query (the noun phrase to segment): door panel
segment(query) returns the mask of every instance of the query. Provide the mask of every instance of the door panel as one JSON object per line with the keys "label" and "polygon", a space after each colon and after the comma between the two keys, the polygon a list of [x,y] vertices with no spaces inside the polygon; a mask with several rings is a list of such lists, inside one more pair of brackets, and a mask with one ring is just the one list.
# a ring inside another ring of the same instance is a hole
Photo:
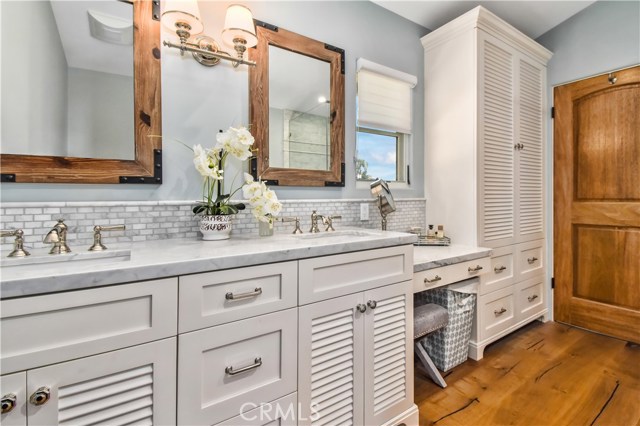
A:
{"label": "door panel", "polygon": [[554,272],[556,283],[554,298],[554,310],[556,320],[635,342],[640,342],[640,66],[612,73],[616,82],[606,74],[555,88],[554,159]]}
{"label": "door panel", "polygon": [[26,377],[26,372],[17,373],[0,376],[0,395],[3,401],[3,408],[12,398],[14,402],[13,408],[0,415],[0,424],[3,426],[27,426]]}
{"label": "door panel", "polygon": [[412,287],[408,281],[364,292],[365,302],[368,307],[364,320],[364,359],[365,371],[364,408],[366,425],[382,424],[387,420],[395,417],[410,408],[413,403],[413,359],[412,340],[408,336],[413,334],[413,323],[408,319],[412,318],[413,295],[407,291]]}
{"label": "door panel", "polygon": [[299,425],[322,424],[346,424],[359,425],[363,424],[363,408],[362,403],[363,383],[363,323],[362,318],[365,314],[358,311],[356,307],[364,302],[361,292],[304,306],[299,308],[299,336],[298,377]]}
{"label": "door panel", "polygon": [[42,387],[48,387],[50,391],[50,399],[40,406],[28,404],[28,425],[74,425],[93,424],[97,425],[136,424],[171,424],[175,422],[176,350],[176,338],[164,340],[36,369],[27,372],[27,388],[30,395]]}

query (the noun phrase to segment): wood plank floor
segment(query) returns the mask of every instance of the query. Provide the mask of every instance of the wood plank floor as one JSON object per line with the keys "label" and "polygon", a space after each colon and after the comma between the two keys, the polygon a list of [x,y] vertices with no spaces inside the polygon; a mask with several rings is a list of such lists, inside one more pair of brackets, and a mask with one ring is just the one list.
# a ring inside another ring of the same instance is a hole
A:
{"label": "wood plank floor", "polygon": [[537,321],[485,348],[485,358],[479,361],[468,360],[445,376],[448,387],[442,390],[428,378],[420,366],[416,363],[415,399],[420,411],[420,425],[597,425],[640,425],[640,346],[553,322],[541,323]]}

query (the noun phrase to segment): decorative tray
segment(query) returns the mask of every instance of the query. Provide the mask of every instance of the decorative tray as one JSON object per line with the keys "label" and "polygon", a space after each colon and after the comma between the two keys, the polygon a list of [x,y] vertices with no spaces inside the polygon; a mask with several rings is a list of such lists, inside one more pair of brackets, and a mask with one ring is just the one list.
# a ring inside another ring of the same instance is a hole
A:
{"label": "decorative tray", "polygon": [[413,244],[416,246],[449,246],[451,243],[451,239],[445,236],[442,238],[429,237],[422,235],[418,235],[418,241]]}

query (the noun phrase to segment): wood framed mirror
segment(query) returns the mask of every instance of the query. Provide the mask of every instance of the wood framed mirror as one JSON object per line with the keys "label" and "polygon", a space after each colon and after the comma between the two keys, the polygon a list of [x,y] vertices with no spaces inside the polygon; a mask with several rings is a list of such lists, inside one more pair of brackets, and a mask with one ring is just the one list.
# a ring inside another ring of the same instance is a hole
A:
{"label": "wood framed mirror", "polygon": [[251,163],[251,171],[255,179],[260,178],[272,185],[295,186],[345,186],[344,138],[344,50],[256,20],[258,43],[255,49],[249,49],[249,57],[258,64],[249,70],[250,115],[250,129],[255,139],[256,154]]}
{"label": "wood framed mirror", "polygon": [[[35,183],[85,183],[90,184],[141,183],[162,184],[161,62],[160,57],[160,0],[135,0],[131,2],[117,2],[113,1],[112,5],[133,7],[129,12],[129,33],[122,37],[129,37],[129,48],[133,38],[133,69],[129,71],[129,92],[133,92],[133,106],[129,100],[128,111],[133,111],[133,118],[130,122],[128,136],[133,145],[128,147],[128,159],[113,159],[107,153],[105,158],[93,158],[69,155],[41,155],[37,153],[1,153],[0,158],[2,182]],[[102,125],[104,134],[117,140],[117,129],[124,125],[115,119]],[[89,1],[90,5],[82,11],[82,26],[91,26],[91,14],[97,5]],[[66,11],[55,10],[67,4],[78,6],[79,2],[61,2],[49,7],[45,13],[65,15]],[[45,136],[40,143],[47,146],[47,131],[38,128],[43,122],[26,120],[30,129],[36,129]],[[80,121],[70,111],[65,126],[76,126]],[[118,22],[118,18],[98,11],[96,17],[106,16],[104,23]],[[47,97],[46,93],[31,96],[36,99],[36,108],[42,108],[41,101]],[[100,54],[84,47],[84,53],[96,60],[100,60]],[[27,150],[30,140],[12,140],[14,146],[23,146]],[[97,104],[109,105],[111,97],[99,98]],[[68,63],[70,54],[67,47],[63,44]],[[35,107],[30,104],[24,108],[28,112]],[[45,111],[41,116],[52,115],[52,110]],[[31,4],[35,6],[37,2],[14,2]],[[47,67],[47,63],[40,63],[40,67]],[[3,125],[3,139],[7,138]],[[28,71],[28,65],[21,65]],[[110,143],[98,142],[104,146]],[[65,39],[61,32],[60,39]],[[119,41],[114,44],[125,44]],[[48,88],[53,91],[54,86]]]}

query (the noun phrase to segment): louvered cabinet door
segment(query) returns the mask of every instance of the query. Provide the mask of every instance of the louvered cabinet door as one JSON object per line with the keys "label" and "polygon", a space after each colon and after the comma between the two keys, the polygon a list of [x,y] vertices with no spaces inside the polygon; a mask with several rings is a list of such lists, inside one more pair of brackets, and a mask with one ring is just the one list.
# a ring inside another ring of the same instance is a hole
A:
{"label": "louvered cabinet door", "polygon": [[478,30],[478,87],[479,179],[478,183],[479,231],[478,237],[480,245],[492,247],[504,246],[515,242],[515,169],[514,164],[515,142],[515,113],[514,109],[515,71],[515,58],[513,48],[498,39]]}
{"label": "louvered cabinet door", "polygon": [[413,406],[413,358],[412,341],[413,325],[411,321],[413,305],[413,295],[408,293],[411,286],[410,282],[404,282],[364,292],[364,299],[368,309],[364,318],[364,364],[365,368],[364,401],[365,425],[381,425]]}
{"label": "louvered cabinet door", "polygon": [[516,152],[516,212],[517,224],[516,229],[516,242],[525,242],[544,238],[543,207],[543,190],[544,186],[543,175],[544,102],[545,78],[545,67],[521,55],[518,59],[517,101],[517,127],[516,140],[518,144]]}
{"label": "louvered cabinet door", "polygon": [[151,343],[27,371],[27,392],[29,397],[41,387],[50,388],[49,400],[40,406],[28,404],[28,425],[108,425],[112,426],[129,424],[144,425],[166,425],[175,424],[176,354],[176,339],[172,338]]}
{"label": "louvered cabinet door", "polygon": [[363,316],[367,314],[359,312],[357,306],[363,304],[363,293],[357,293],[304,306],[299,309],[299,348],[298,381],[299,425],[363,425],[363,348]]}

